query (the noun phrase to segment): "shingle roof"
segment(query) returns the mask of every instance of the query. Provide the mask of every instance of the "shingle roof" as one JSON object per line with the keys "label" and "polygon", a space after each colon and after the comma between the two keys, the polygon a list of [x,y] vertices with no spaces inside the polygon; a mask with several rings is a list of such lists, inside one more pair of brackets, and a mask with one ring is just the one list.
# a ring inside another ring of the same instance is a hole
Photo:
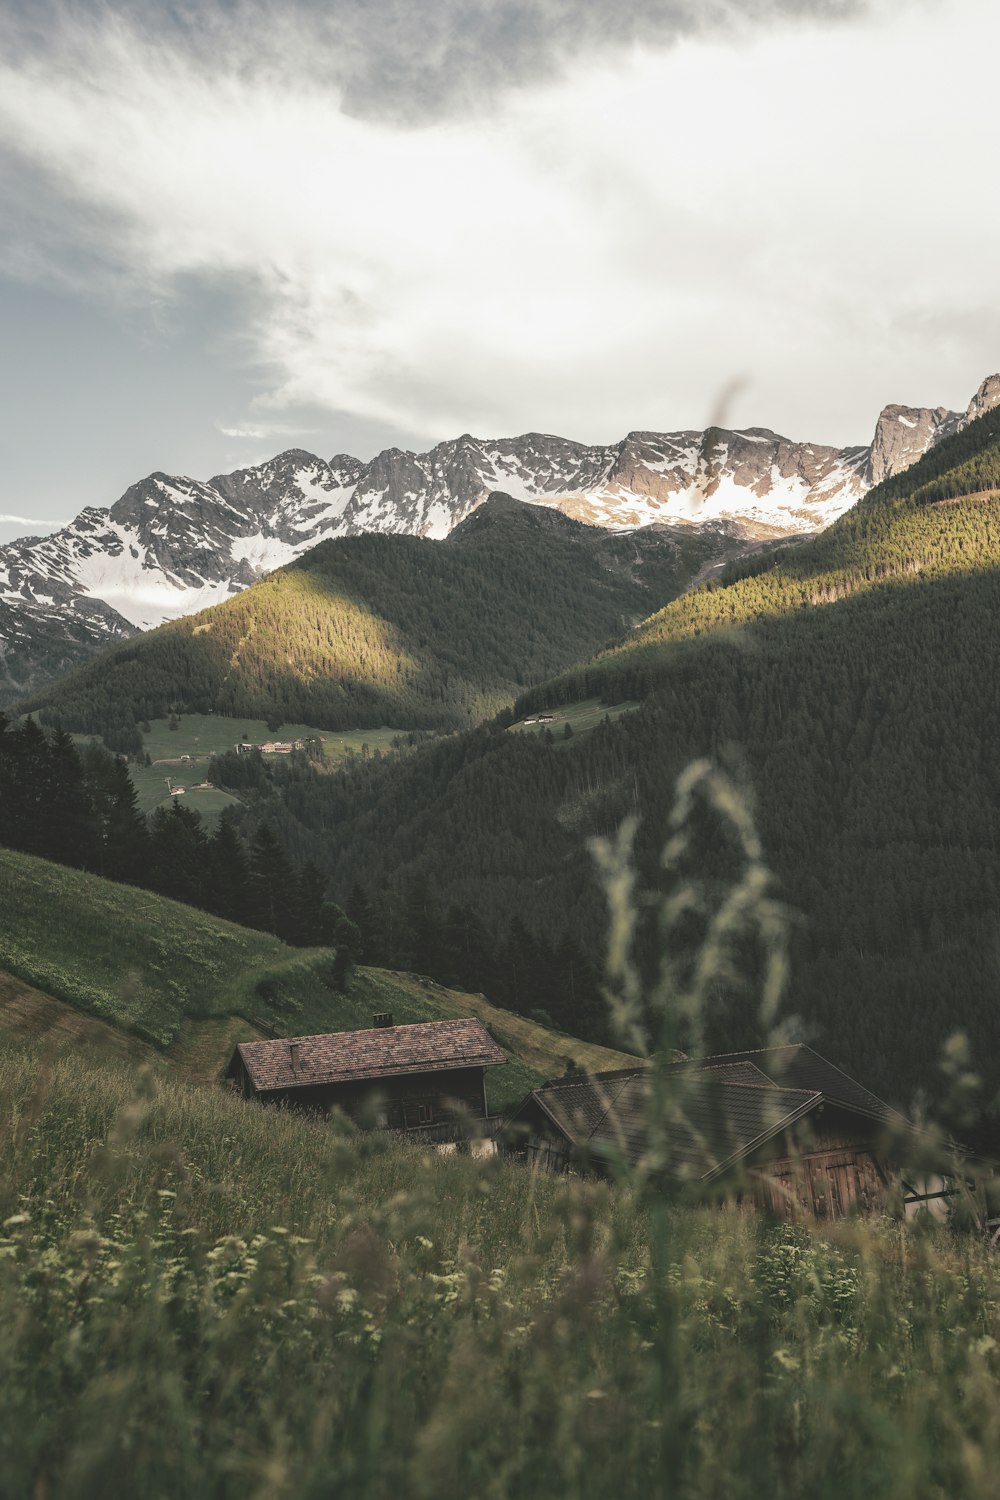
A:
{"label": "shingle roof", "polygon": [[468,1018],[238,1044],[230,1070],[238,1054],[256,1091],[265,1092],[329,1083],[382,1078],[409,1073],[495,1065],[507,1062],[504,1053],[480,1021]]}
{"label": "shingle roof", "polygon": [[[751,1063],[739,1062],[709,1069],[687,1070],[663,1124],[670,1169],[679,1175],[707,1178],[822,1102],[823,1095],[817,1091],[777,1087]],[[634,1166],[647,1152],[650,1133],[648,1107],[651,1070],[642,1067],[599,1079],[562,1079],[544,1086],[530,1096],[570,1141],[599,1155],[620,1154]]]}
{"label": "shingle roof", "polygon": [[805,1044],[799,1043],[756,1050],[743,1051],[701,1059],[695,1059],[675,1065],[680,1067],[713,1068],[743,1062],[750,1062],[773,1083],[782,1087],[822,1091],[827,1100],[880,1119],[902,1121],[903,1117],[879,1098]]}
{"label": "shingle roof", "polygon": [[767,1084],[748,1084],[716,1081],[711,1073],[699,1072],[678,1102],[678,1110],[668,1127],[669,1162],[673,1172],[696,1179],[708,1179],[820,1105],[824,1096],[817,1091],[780,1088]]}
{"label": "shingle roof", "polygon": [[[663,1123],[671,1172],[708,1180],[826,1100],[876,1119],[903,1121],[903,1117],[803,1043],[690,1060],[672,1064],[667,1071],[678,1079]],[[619,1153],[634,1166],[648,1150],[650,1136],[648,1106],[651,1069],[643,1065],[590,1078],[571,1077],[552,1081],[529,1095],[571,1143],[602,1155]]]}

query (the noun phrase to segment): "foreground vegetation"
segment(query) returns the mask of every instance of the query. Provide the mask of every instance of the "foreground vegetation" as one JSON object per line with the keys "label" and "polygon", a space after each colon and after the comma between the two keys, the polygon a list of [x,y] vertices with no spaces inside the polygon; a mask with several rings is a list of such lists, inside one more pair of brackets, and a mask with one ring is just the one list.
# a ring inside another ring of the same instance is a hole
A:
{"label": "foreground vegetation", "polygon": [[879,1496],[883,1500],[992,1500],[1000,1451],[1000,1266],[993,1251],[947,1231],[850,1222],[837,1232],[773,1226],[720,1209],[654,1211],[628,1187],[536,1176],[514,1164],[435,1155],[380,1136],[363,1137],[130,1067],[0,1043],[0,1463],[5,1497],[87,1500],[105,1494],[305,1500],[341,1492],[366,1500],[402,1495],[439,1500],[670,1495],[738,1500]]}

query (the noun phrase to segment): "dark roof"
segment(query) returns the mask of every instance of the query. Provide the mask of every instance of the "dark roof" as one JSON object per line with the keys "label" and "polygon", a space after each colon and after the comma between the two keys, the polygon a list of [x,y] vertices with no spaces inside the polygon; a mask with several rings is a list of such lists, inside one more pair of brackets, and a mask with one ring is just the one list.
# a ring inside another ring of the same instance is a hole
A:
{"label": "dark roof", "polygon": [[[802,1043],[779,1047],[682,1061],[669,1066],[679,1085],[670,1091],[667,1115],[663,1122],[669,1169],[676,1175],[708,1180],[826,1101],[874,1119],[903,1122],[903,1118],[867,1090]],[[572,1076],[550,1082],[527,1097],[514,1119],[530,1104],[537,1106],[571,1144],[604,1156],[618,1153],[634,1165],[648,1151],[650,1067],[640,1066],[585,1078]]]}
{"label": "dark roof", "polygon": [[820,1091],[828,1101],[879,1119],[901,1122],[904,1117],[806,1044],[798,1043],[762,1049],[745,1051],[686,1061],[676,1065],[682,1067],[711,1068],[743,1062],[750,1062],[773,1083],[781,1087]]}
{"label": "dark roof", "polygon": [[[238,1044],[228,1071],[233,1072],[237,1055],[242,1061],[255,1091],[264,1092],[330,1083],[382,1078],[404,1074],[505,1064],[506,1056],[479,1020],[468,1018]],[[293,1065],[293,1045],[298,1046]]]}
{"label": "dark roof", "polygon": [[[712,1069],[690,1070],[674,1096],[664,1125],[670,1170],[675,1174],[702,1179],[712,1176],[823,1102],[821,1092],[778,1088],[750,1063]],[[621,1155],[634,1166],[647,1151],[649,1138],[648,1100],[651,1072],[646,1068],[629,1071],[604,1080],[563,1079],[535,1091],[525,1103],[534,1102],[572,1144],[602,1156]]]}
{"label": "dark roof", "polygon": [[678,1108],[668,1124],[669,1166],[676,1174],[698,1179],[710,1179],[823,1103],[822,1093],[808,1090],[779,1088],[769,1084],[749,1084],[718,1080],[711,1073],[699,1072],[678,1100]]}

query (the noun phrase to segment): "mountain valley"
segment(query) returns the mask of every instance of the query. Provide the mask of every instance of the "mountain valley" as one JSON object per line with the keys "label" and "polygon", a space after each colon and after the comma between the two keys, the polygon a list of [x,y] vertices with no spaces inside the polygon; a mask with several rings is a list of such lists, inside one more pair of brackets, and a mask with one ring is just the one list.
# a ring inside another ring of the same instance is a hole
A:
{"label": "mountain valley", "polygon": [[[804,1032],[895,1099],[935,1083],[934,1062],[951,1031],[963,1029],[981,1056],[997,1046],[995,923],[1000,895],[1000,788],[994,751],[1000,732],[994,669],[1000,644],[1000,413],[991,412],[941,442],[909,471],[885,481],[817,539],[743,563],[674,601],[607,653],[527,692],[494,722],[399,758],[347,764],[332,775],[287,778],[277,767],[250,794],[256,814],[277,818],[288,846],[328,870],[343,898],[358,884],[372,909],[421,891],[423,966],[444,973],[471,941],[482,957],[462,971],[466,986],[486,989],[516,1009],[545,1008],[570,1029],[599,1024],[605,921],[603,893],[587,849],[588,837],[613,835],[624,815],[639,815],[635,852],[641,885],[661,886],[659,858],[680,773],[705,757],[727,766],[753,808],[779,896],[792,910],[792,977],[786,1006]],[[720,985],[708,1024],[712,1046],[759,1045],[755,1004],[736,980]],[[694,860],[709,885],[726,877],[727,857],[705,806]],[[412,941],[376,913],[384,963],[413,962]],[[635,708],[573,734],[574,708],[585,700]],[[643,964],[659,949],[649,927],[638,938]],[[698,944],[696,921],[684,942]]]}

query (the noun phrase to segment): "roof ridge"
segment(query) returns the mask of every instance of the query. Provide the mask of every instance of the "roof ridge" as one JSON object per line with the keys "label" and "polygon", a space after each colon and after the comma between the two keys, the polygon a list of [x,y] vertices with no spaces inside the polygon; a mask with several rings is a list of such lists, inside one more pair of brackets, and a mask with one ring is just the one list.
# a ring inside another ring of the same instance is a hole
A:
{"label": "roof ridge", "polygon": [[621,1079],[621,1086],[615,1094],[613,1098],[608,1100],[603,1112],[588,1134],[587,1139],[593,1139],[596,1132],[606,1120],[612,1109],[628,1086],[639,1074],[634,1072]]}
{"label": "roof ridge", "polygon": [[651,1071],[650,1064],[644,1063],[637,1067],[598,1073],[581,1072],[563,1075],[559,1078],[547,1080],[539,1085],[531,1092],[537,1092],[569,1086],[599,1085],[605,1082],[620,1078],[624,1081],[641,1073]]}
{"label": "roof ridge", "polygon": [[[769,1080],[764,1083],[744,1082],[735,1080],[724,1082],[721,1086],[729,1088],[754,1089],[763,1091],[810,1095],[820,1097],[824,1095],[824,1091],[820,1089],[811,1089],[774,1083]],[[706,1072],[715,1070],[700,1070]]]}
{"label": "roof ridge", "polygon": [[[796,1043],[779,1043],[769,1046],[754,1048],[736,1049],[728,1053],[716,1054],[709,1054],[703,1057],[695,1057],[679,1060],[677,1064],[671,1064],[680,1066],[684,1062],[708,1062],[718,1059],[746,1057],[765,1053],[800,1048],[808,1045],[797,1041]],[[820,1058],[818,1053],[813,1054]]]}
{"label": "roof ridge", "polygon": [[348,1036],[359,1036],[371,1034],[383,1035],[388,1032],[396,1033],[409,1030],[460,1024],[474,1024],[480,1027],[489,1035],[489,1030],[481,1018],[473,1016],[439,1018],[427,1021],[403,1023],[389,1027],[369,1027],[335,1030],[319,1033],[301,1034],[270,1038],[258,1038],[236,1044],[240,1046],[253,1045],[286,1045],[290,1042],[301,1042],[323,1040],[331,1037]]}

